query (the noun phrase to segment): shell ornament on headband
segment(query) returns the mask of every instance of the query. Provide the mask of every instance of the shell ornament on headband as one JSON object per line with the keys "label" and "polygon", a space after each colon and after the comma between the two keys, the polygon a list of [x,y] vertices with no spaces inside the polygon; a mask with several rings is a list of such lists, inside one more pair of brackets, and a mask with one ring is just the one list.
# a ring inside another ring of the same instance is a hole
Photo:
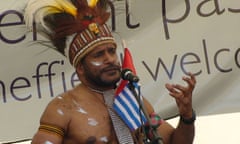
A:
{"label": "shell ornament on headband", "polygon": [[34,23],[36,24],[37,32],[46,36],[52,43],[60,53],[68,57],[72,65],[76,66],[81,59],[90,51],[99,45],[106,43],[112,43],[116,45],[115,41],[106,23],[109,18],[110,14],[107,9],[108,0],[29,0],[25,9],[25,15],[24,13],[25,22],[28,28],[32,29]]}

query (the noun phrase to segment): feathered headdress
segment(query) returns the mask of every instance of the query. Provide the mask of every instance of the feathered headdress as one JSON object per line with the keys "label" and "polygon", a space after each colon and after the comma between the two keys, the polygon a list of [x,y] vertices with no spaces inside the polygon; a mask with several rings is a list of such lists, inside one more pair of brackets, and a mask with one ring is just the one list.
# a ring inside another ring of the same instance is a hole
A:
{"label": "feathered headdress", "polygon": [[79,61],[90,51],[95,47],[101,44],[107,43],[111,43],[116,44],[112,36],[111,32],[106,24],[110,14],[107,10],[107,0],[29,0],[24,14],[26,25],[31,29],[34,22],[37,26],[37,31],[46,35],[51,41],[58,51],[69,58],[70,62],[75,67]]}

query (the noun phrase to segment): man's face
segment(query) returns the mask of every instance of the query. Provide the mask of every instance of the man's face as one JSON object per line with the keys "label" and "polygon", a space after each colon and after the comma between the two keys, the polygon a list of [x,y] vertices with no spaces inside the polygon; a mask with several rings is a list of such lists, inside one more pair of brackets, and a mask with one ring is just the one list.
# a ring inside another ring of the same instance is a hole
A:
{"label": "man's face", "polygon": [[84,75],[86,80],[93,85],[98,86],[104,87],[115,86],[115,84],[119,81],[120,77],[120,65],[118,59],[118,57],[116,51],[116,47],[112,44],[104,44],[99,46],[89,53],[84,59],[82,63],[82,66],[84,70]]}

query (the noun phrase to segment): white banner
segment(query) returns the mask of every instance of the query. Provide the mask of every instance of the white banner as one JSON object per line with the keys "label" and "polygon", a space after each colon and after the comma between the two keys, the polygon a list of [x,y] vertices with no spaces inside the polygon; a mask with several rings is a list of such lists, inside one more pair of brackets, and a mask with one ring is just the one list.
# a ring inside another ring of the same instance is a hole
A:
{"label": "white banner", "polygon": [[[114,29],[114,35],[119,42],[123,39],[127,42],[127,45],[131,52],[142,87],[142,94],[152,103],[156,110],[162,117],[167,118],[177,114],[175,101],[168,93],[164,86],[166,82],[173,83],[182,83],[181,77],[187,72],[191,72],[195,74],[197,79],[197,85],[194,92],[193,105],[198,115],[208,115],[222,113],[237,112],[240,108],[239,86],[240,56],[240,42],[239,38],[240,14],[240,1],[234,0],[172,0],[168,1],[160,0],[132,0],[126,9],[125,1],[119,1],[113,2],[115,10],[114,19],[109,19],[109,25]],[[47,46],[49,44],[41,41],[45,39],[34,33],[28,33],[24,25],[23,16],[23,11],[27,0],[9,0],[1,2],[0,9],[0,63],[1,67],[0,72],[0,108],[1,120],[0,141],[11,141],[31,138],[37,129],[40,117],[47,103],[54,97],[79,83],[74,70],[66,58]],[[122,48],[119,43],[119,52],[122,53]],[[129,17],[125,16],[128,12]]]}

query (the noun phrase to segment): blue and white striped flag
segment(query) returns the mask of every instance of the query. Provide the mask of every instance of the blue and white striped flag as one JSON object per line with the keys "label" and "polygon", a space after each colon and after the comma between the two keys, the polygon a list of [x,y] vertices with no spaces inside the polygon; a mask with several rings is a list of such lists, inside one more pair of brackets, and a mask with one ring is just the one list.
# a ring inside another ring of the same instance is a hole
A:
{"label": "blue and white striped flag", "polygon": [[[138,91],[139,87],[138,83],[133,83],[133,85],[137,94],[137,99],[136,97],[129,88],[128,85],[128,81],[124,80],[122,80],[117,89],[113,105],[114,110],[118,113],[118,114],[131,130],[135,130],[144,124],[147,120],[142,110],[141,109],[140,104],[144,102],[142,102],[143,99],[141,95],[139,97]],[[125,48],[124,58],[122,68],[127,68],[131,70],[132,70],[133,73],[136,73],[132,60],[131,55],[127,48]]]}
{"label": "blue and white striped flag", "polygon": [[[131,130],[135,130],[141,126],[146,122],[146,119],[144,114],[140,108],[140,107],[139,103],[142,103],[142,99],[141,97],[139,98],[140,102],[138,102],[138,101],[131,91],[128,87],[128,85],[125,85],[125,86],[119,94],[115,97],[113,107],[114,109],[118,114]],[[136,83],[135,85],[137,85]]]}

